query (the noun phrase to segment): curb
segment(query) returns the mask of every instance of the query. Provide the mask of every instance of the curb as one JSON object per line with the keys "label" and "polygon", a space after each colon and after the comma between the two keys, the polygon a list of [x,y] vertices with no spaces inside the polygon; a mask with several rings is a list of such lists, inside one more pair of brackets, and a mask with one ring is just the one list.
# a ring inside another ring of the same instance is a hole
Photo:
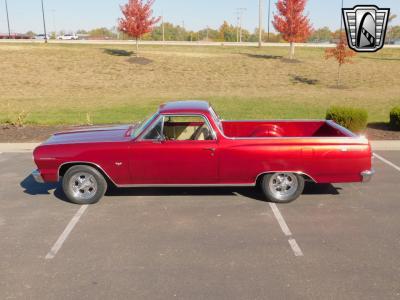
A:
{"label": "curb", "polygon": [[0,153],[22,153],[31,152],[41,143],[0,143]]}
{"label": "curb", "polygon": [[[39,143],[0,143],[0,153],[21,153],[32,152],[34,148],[41,144]],[[382,141],[370,141],[373,151],[400,151],[400,140],[384,140]]]}
{"label": "curb", "polygon": [[400,151],[400,140],[385,140],[383,141],[370,141],[373,151]]}

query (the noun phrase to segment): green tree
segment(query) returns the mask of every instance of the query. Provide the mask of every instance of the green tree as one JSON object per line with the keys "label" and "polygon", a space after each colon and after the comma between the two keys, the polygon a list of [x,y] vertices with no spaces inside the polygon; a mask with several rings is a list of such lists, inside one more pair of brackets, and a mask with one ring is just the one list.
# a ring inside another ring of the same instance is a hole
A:
{"label": "green tree", "polygon": [[320,28],[312,33],[308,40],[308,41],[313,42],[328,42],[331,40],[332,34],[331,30],[327,27],[322,27],[324,28]]}
{"label": "green tree", "polygon": [[226,21],[224,21],[224,23],[220,26],[219,31],[220,37],[222,41],[231,42],[233,42],[237,41],[237,28],[231,25]]}
{"label": "green tree", "polygon": [[26,31],[26,35],[30,37],[31,38],[35,37],[36,35],[36,33],[32,31],[28,31],[27,33]]}
{"label": "green tree", "polygon": [[95,38],[114,38],[116,37],[115,33],[113,33],[110,29],[103,27],[99,28],[97,28],[93,29],[88,32],[89,36]]}

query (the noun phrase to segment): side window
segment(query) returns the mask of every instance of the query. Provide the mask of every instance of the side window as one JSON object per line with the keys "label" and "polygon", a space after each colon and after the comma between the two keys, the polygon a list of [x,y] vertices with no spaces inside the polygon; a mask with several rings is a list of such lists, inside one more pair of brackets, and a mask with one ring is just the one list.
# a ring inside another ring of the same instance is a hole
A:
{"label": "side window", "polygon": [[143,138],[143,140],[157,140],[161,138],[163,138],[162,133],[163,130],[162,130],[164,119],[165,118],[160,118],[154,126],[147,132]]}
{"label": "side window", "polygon": [[177,141],[187,141],[191,140],[195,141],[206,140],[214,140],[214,136],[208,124],[202,116],[166,116],[164,119],[163,134],[166,140]]}

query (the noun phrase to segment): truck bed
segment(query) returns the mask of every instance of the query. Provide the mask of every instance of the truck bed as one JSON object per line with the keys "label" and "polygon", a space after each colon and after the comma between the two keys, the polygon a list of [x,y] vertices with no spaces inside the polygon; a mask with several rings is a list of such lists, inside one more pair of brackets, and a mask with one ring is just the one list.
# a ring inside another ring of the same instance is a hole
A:
{"label": "truck bed", "polygon": [[254,137],[252,138],[273,137],[321,137],[355,137],[356,135],[344,128],[331,121],[283,121],[222,121],[222,127],[225,136],[232,138],[247,138]]}

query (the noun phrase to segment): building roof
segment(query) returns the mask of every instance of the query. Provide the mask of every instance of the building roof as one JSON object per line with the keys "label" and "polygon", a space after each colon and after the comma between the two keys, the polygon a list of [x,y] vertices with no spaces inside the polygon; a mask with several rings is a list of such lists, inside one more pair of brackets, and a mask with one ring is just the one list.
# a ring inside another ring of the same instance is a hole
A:
{"label": "building roof", "polygon": [[183,101],[169,102],[160,106],[159,111],[161,113],[187,113],[200,112],[204,113],[209,111],[210,105],[208,102],[204,101],[199,101],[192,100],[188,101]]}

